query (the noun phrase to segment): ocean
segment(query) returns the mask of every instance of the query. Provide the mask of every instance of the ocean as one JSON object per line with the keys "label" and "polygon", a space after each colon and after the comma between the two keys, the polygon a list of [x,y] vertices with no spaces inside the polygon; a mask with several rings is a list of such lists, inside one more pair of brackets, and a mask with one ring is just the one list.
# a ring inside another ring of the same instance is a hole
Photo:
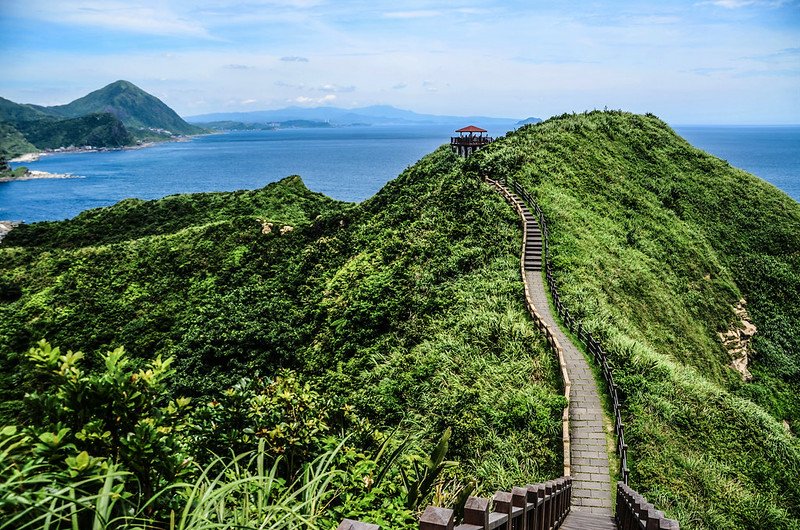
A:
{"label": "ocean", "polygon": [[[87,209],[110,205],[128,197],[155,199],[169,194],[258,188],[289,175],[299,174],[310,189],[341,200],[359,202],[375,194],[382,186],[420,158],[448,141],[454,127],[443,125],[410,125],[400,127],[382,126],[235,132],[198,137],[186,142],[165,143],[142,149],[120,151],[53,154],[24,165],[33,170],[72,174],[78,178],[33,180],[0,183],[0,219],[29,222],[70,218]],[[675,130],[694,145],[768,181],[800,202],[800,126],[767,127],[676,126]],[[505,131],[489,131],[495,136]]]}

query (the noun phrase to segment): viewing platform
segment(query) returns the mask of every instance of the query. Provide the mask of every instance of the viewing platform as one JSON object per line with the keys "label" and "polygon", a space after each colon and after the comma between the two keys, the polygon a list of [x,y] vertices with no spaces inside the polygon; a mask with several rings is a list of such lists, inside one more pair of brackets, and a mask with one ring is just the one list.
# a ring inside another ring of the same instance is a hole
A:
{"label": "viewing platform", "polygon": [[492,142],[493,138],[485,135],[488,131],[471,125],[454,131],[460,134],[456,137],[451,137],[451,149],[456,153],[463,157],[467,157],[478,150]]}

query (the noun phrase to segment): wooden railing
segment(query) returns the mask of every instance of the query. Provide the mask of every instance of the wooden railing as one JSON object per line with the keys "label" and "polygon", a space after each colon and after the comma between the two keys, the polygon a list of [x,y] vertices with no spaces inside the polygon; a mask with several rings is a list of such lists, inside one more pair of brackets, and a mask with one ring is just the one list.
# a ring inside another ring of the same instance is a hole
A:
{"label": "wooden railing", "polygon": [[454,526],[454,511],[450,509],[430,506],[425,510],[420,519],[419,530],[545,530],[558,528],[571,509],[572,479],[568,477],[563,477],[553,481],[524,487],[514,487],[511,492],[497,492],[491,500],[478,497],[470,497],[464,507],[464,519],[462,524]]}
{"label": "wooden railing", "polygon": [[600,369],[607,388],[611,403],[614,420],[614,428],[617,440],[616,448],[620,463],[619,475],[624,484],[628,484],[629,475],[628,460],[628,447],[625,442],[624,431],[624,426],[621,415],[622,406],[619,389],[615,381],[605,348],[590,332],[583,327],[583,323],[572,316],[567,308],[563,304],[554,279],[549,246],[549,233],[546,220],[540,206],[527,191],[516,181],[510,184],[514,191],[527,203],[532,206],[537,216],[542,231],[543,253],[546,280],[550,291],[555,308],[562,321],[575,336],[585,345],[588,352],[592,355]]}
{"label": "wooden railing", "polygon": [[571,476],[571,450],[569,420],[569,403],[571,392],[571,383],[562,346],[557,338],[535,306],[527,281],[525,281],[526,273],[524,265],[526,247],[528,239],[528,229],[520,206],[508,192],[505,186],[497,186],[497,182],[488,177],[483,177],[486,182],[496,187],[498,191],[511,206],[515,209],[522,220],[523,232],[523,238],[520,262],[520,270],[523,281],[525,300],[526,306],[538,329],[545,335],[546,341],[557,357],[564,385],[564,396],[567,404],[562,412],[562,435],[564,476]]}
{"label": "wooden railing", "polygon": [[[522,487],[514,487],[511,492],[496,492],[492,499],[477,497],[469,497],[464,507],[463,523],[455,525],[455,512],[447,508],[428,506],[420,518],[419,530],[548,530],[558,528],[571,509],[572,479],[564,476],[554,481]],[[380,530],[379,526],[346,519],[339,526],[337,530]]]}
{"label": "wooden railing", "polygon": [[[455,511],[447,508],[429,506],[420,517],[419,530],[553,530],[560,526],[571,509],[572,491],[572,479],[568,476],[570,467],[569,450],[568,408],[564,422],[565,476],[546,483],[513,488],[511,492],[496,492],[492,499],[469,497],[464,508],[463,522],[455,527]],[[561,300],[554,278],[550,259],[548,229],[545,217],[539,205],[519,183],[513,182],[511,186],[515,193],[534,208],[542,233],[543,253],[546,279],[558,315],[569,329],[586,347],[600,367],[611,399],[617,439],[617,453],[620,459],[620,481],[617,485],[617,499],[615,511],[615,522],[619,530],[679,530],[679,522],[667,518],[642,496],[628,486],[629,471],[627,450],[621,413],[622,408],[618,387],[614,380],[607,354],[601,343],[572,316]],[[566,393],[568,398],[570,382],[566,373],[563,352],[557,339],[534,307],[525,282],[526,303],[538,327],[545,335],[548,343],[558,355],[565,381]],[[380,530],[380,526],[345,519],[336,530]],[[500,189],[504,196],[518,210],[516,203]],[[508,181],[502,178],[497,181],[508,187]]]}
{"label": "wooden railing", "polygon": [[679,525],[677,521],[665,518],[663,512],[659,511],[642,496],[621,481],[617,483],[617,498],[615,514],[616,523],[619,530],[679,530]]}

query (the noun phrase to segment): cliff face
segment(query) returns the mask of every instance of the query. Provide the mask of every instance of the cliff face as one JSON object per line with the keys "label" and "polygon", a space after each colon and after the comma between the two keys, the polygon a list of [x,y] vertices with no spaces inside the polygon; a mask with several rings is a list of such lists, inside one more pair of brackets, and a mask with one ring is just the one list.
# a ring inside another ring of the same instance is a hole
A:
{"label": "cliff face", "polygon": [[751,343],[753,337],[757,331],[756,326],[751,322],[751,318],[746,308],[746,299],[741,299],[736,305],[734,309],[736,320],[728,331],[719,333],[719,337],[732,359],[731,365],[735,370],[741,374],[743,380],[748,382],[752,381],[753,377],[748,368],[750,357],[753,353]]}

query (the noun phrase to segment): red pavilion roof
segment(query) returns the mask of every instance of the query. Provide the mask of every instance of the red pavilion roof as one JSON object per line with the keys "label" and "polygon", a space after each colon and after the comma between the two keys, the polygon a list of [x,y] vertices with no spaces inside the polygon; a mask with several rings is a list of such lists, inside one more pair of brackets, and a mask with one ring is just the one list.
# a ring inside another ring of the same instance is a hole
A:
{"label": "red pavilion roof", "polygon": [[483,133],[488,132],[487,130],[471,125],[457,130],[454,132],[463,133],[467,132],[470,133]]}

